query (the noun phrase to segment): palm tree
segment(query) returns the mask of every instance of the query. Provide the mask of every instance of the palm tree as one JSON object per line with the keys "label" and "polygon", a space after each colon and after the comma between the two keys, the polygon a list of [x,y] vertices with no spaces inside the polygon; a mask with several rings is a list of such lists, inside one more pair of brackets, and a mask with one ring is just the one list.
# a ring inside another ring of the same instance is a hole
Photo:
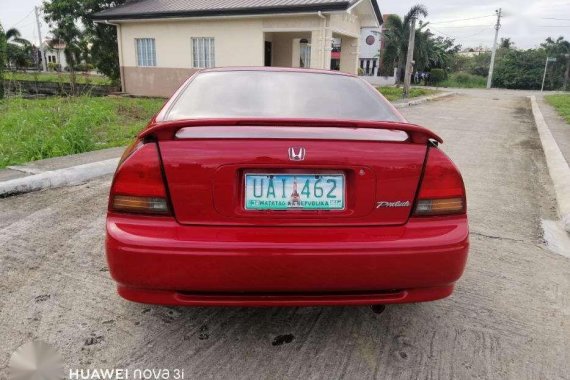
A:
{"label": "palm tree", "polygon": [[[423,5],[419,4],[414,6],[408,11],[403,20],[398,15],[390,15],[386,22],[384,35],[385,45],[385,50],[383,58],[383,64],[398,68],[397,77],[399,81],[405,69],[405,61],[407,53],[411,19],[421,16],[426,17],[428,14],[428,9]],[[428,24],[422,24],[419,30],[423,29]],[[417,30],[416,35],[417,38]]]}
{"label": "palm tree", "polygon": [[27,40],[21,37],[21,34],[19,30],[15,28],[10,28],[5,33],[5,38],[7,45],[7,61],[10,65],[14,65],[17,67],[22,67],[27,66],[30,62],[30,58],[32,55],[32,44]]}
{"label": "palm tree", "polygon": [[15,28],[10,28],[12,29],[8,29],[5,33],[6,39],[9,42],[13,42],[18,43],[24,45],[29,45],[30,43],[29,41],[21,37],[21,34],[19,30]]}

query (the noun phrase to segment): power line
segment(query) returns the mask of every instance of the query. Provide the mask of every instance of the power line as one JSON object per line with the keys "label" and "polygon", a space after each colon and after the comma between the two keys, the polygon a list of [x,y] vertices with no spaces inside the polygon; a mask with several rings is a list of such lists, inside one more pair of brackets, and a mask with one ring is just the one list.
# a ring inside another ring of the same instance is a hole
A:
{"label": "power line", "polygon": [[32,21],[24,25],[20,25],[19,28],[26,28],[35,24],[35,21]]}
{"label": "power line", "polygon": [[34,9],[32,9],[27,15],[14,24],[13,25],[11,28],[14,28],[15,27],[28,18],[34,11]]}
{"label": "power line", "polygon": [[435,31],[437,33],[450,38],[457,38],[455,37],[454,37],[446,33],[440,31],[434,28],[428,28],[431,30]]}
{"label": "power line", "polygon": [[460,37],[462,38],[470,38],[481,34],[489,30],[490,26],[488,26],[484,28],[473,34],[472,34],[465,36]]}
{"label": "power line", "polygon": [[[460,26],[438,26],[438,28],[467,28],[476,27],[480,27],[484,26],[485,27],[489,27],[493,25],[483,24],[478,24],[478,25]],[[429,23],[428,26],[433,24]]]}
{"label": "power line", "polygon": [[490,15],[481,16],[468,18],[458,19],[446,20],[440,21],[430,22],[430,24],[438,24],[451,23],[459,21],[465,21],[469,20],[480,19],[490,17],[495,17],[494,13]]}
{"label": "power line", "polygon": [[462,35],[457,36],[459,35],[452,36],[439,30],[435,28],[430,28],[430,30],[436,31],[435,32],[454,39],[463,39],[470,38],[483,33],[483,32],[487,31],[492,27],[495,25],[485,25],[485,27],[471,34],[460,36]]}
{"label": "power line", "polygon": [[570,19],[566,18],[560,18],[548,17],[544,17],[540,19],[551,20],[555,20],[566,21],[570,21]]}

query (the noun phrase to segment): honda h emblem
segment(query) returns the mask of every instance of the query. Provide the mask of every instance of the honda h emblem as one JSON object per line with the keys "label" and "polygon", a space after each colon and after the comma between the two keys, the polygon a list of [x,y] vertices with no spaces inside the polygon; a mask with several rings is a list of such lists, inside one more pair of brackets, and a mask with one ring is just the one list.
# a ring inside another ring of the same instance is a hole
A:
{"label": "honda h emblem", "polygon": [[290,160],[295,161],[300,161],[304,160],[306,151],[305,148],[301,147],[290,147],[288,150],[289,158]]}

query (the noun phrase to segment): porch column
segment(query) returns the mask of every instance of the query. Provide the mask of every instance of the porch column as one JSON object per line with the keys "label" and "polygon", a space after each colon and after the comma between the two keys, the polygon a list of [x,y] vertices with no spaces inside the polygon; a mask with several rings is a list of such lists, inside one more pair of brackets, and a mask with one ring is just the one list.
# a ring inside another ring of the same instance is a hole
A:
{"label": "porch column", "polygon": [[325,38],[324,41],[324,55],[323,53],[324,63],[323,68],[327,70],[331,70],[331,64],[332,42],[332,32],[330,28],[326,28],[324,31]]}
{"label": "porch column", "polygon": [[321,30],[313,30],[311,33],[311,61],[310,68],[317,69],[323,69],[323,56],[324,40],[324,36]]}
{"label": "porch column", "polygon": [[291,67],[295,68],[299,68],[300,66],[300,44],[301,38],[293,38],[291,41]]}
{"label": "porch column", "polygon": [[332,32],[330,28],[323,27],[317,30],[313,30],[311,33],[311,68],[320,69],[330,69],[331,54]]}
{"label": "porch column", "polygon": [[340,67],[340,71],[352,74],[358,74],[359,58],[359,49],[358,38],[347,37],[343,35],[341,38],[341,50]]}

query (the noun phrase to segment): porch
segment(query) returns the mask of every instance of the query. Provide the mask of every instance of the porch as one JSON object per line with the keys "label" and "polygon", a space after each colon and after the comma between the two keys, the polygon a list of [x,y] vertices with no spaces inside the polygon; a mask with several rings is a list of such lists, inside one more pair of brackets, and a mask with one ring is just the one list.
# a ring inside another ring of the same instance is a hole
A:
{"label": "porch", "polygon": [[[264,66],[284,67],[307,68],[332,70],[338,70],[353,74],[357,73],[359,63],[358,56],[358,37],[334,33],[325,29],[324,33],[320,30],[269,32],[264,32]],[[333,56],[333,40],[335,44],[335,53]]]}
{"label": "porch", "polygon": [[[264,51],[263,62],[265,66],[292,67],[297,67],[329,70],[334,69],[353,74],[357,74],[359,65],[359,47],[360,29],[362,25],[376,24],[377,20],[367,17],[365,5],[359,5],[349,13],[317,14],[292,18],[286,17],[265,19],[262,24]],[[332,56],[334,44],[334,61]]]}

